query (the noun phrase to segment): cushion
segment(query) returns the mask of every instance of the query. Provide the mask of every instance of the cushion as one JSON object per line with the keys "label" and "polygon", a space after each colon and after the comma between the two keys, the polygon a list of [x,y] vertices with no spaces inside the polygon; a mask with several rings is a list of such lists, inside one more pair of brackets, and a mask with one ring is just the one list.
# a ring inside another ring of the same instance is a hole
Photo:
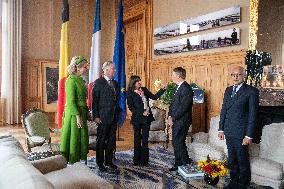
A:
{"label": "cushion", "polygon": [[78,162],[70,166],[67,166],[67,168],[61,170],[55,171],[45,174],[45,177],[52,183],[53,183],[56,189],[76,189],[80,188],[89,189],[101,189],[99,188],[109,189],[114,188],[112,185],[105,180],[100,177],[93,172],[85,165],[81,163]]}
{"label": "cushion", "polygon": [[51,138],[50,137],[49,125],[48,116],[42,112],[37,111],[32,113],[31,113],[26,117],[24,119],[26,127],[27,132],[29,136],[41,136],[47,139]]}
{"label": "cushion", "polygon": [[16,138],[10,135],[8,136],[2,136],[0,139],[0,162],[4,162],[16,156],[23,157],[21,158],[27,159],[23,149],[21,145],[16,139]]}
{"label": "cushion", "polygon": [[96,150],[97,138],[98,137],[94,135],[90,135],[92,136],[89,136],[89,149]]}
{"label": "cushion", "polygon": [[200,132],[199,133],[195,133],[192,137],[193,138],[193,142],[202,143],[208,143],[208,135],[209,137],[208,133]]}
{"label": "cushion", "polygon": [[284,143],[284,123],[272,123],[274,124],[267,125],[263,128],[260,146],[260,157],[263,158],[272,160],[280,163],[284,163],[284,147],[283,149]]}
{"label": "cushion", "polygon": [[88,129],[88,135],[97,135],[97,127],[98,127],[96,123],[93,121],[87,121]]}
{"label": "cushion", "polygon": [[166,142],[167,140],[167,134],[163,131],[149,131],[149,136],[148,141],[151,142]]}
{"label": "cushion", "polygon": [[54,186],[45,178],[43,174],[38,171],[30,162],[23,158],[18,156],[14,156],[16,157],[12,158],[4,163],[3,162],[0,166],[0,188],[3,189],[40,189],[54,189]]}
{"label": "cushion", "polygon": [[276,162],[271,160],[260,158],[255,158],[251,160],[251,171],[255,174],[265,177],[270,178],[275,180],[279,180],[283,178],[283,168],[282,164]]}
{"label": "cushion", "polygon": [[220,116],[216,116],[216,117],[211,118],[210,125],[209,134],[208,143],[212,145],[213,146],[217,146],[223,148],[223,150],[227,149],[226,144],[226,140],[219,140],[218,136],[218,132],[219,126]]}
{"label": "cushion", "polygon": [[214,159],[221,160],[221,161],[225,159],[225,155],[224,151],[217,148],[208,144],[200,143],[189,143],[191,144],[187,144],[188,151],[189,157],[191,157],[194,161],[198,161],[206,159],[208,155],[209,155],[211,159]]}
{"label": "cushion", "polygon": [[49,151],[53,153],[54,154],[58,154],[60,153],[60,149],[58,148],[60,148],[59,144],[55,143],[46,143],[41,146],[38,146],[31,148],[31,152],[44,152]]}
{"label": "cushion", "polygon": [[154,118],[156,120],[152,122],[150,126],[150,130],[154,131],[159,130],[165,130],[166,125],[165,124],[165,120],[166,112],[163,110],[157,108],[153,108],[152,106],[151,110]]}
{"label": "cushion", "polygon": [[32,136],[28,138],[30,139],[30,140],[35,143],[42,143],[42,145],[45,141],[45,138],[40,136]]}
{"label": "cushion", "polygon": [[283,185],[281,188],[280,186],[282,182],[281,180],[276,180],[266,177],[261,176],[254,174],[251,175],[251,180],[254,184],[255,183],[259,185],[266,186],[268,187],[261,187],[264,188],[271,189],[271,187],[275,189],[283,189]]}
{"label": "cushion", "polygon": [[66,167],[67,163],[65,158],[61,155],[55,155],[57,156],[46,157],[48,158],[37,160],[31,161],[32,165],[36,168],[42,173],[45,174],[49,172],[62,169]]}

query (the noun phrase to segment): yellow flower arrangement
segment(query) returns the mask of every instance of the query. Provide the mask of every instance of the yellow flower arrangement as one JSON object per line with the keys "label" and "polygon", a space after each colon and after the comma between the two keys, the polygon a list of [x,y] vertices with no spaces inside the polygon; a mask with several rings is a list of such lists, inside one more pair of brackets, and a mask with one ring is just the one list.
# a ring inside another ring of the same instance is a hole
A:
{"label": "yellow flower arrangement", "polygon": [[225,176],[228,172],[228,170],[223,162],[216,160],[211,160],[209,156],[208,155],[207,160],[202,160],[198,162],[198,167],[200,167],[205,173],[206,174],[210,177],[214,179],[215,178],[218,176]]}

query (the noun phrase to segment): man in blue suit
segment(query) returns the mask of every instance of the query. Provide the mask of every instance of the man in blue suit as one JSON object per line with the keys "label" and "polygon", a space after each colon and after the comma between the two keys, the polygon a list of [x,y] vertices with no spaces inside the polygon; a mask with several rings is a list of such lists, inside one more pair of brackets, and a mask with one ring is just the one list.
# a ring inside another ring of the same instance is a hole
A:
{"label": "man in blue suit", "polygon": [[252,143],[256,127],[257,121],[257,116],[259,100],[259,93],[257,89],[244,83],[245,77],[245,68],[238,66],[232,69],[231,75],[234,85],[227,88],[224,95],[224,99],[223,103],[220,118],[218,138],[223,141],[226,136],[226,141],[228,152],[228,164],[230,171],[230,184],[225,188],[234,188],[241,189],[246,188],[249,186],[251,178],[250,162],[249,160],[248,145]]}
{"label": "man in blue suit", "polygon": [[193,95],[193,91],[190,85],[185,81],[186,75],[186,70],[181,67],[173,68],[172,78],[173,82],[177,84],[177,88],[169,108],[169,112],[168,123],[171,128],[172,126],[172,142],[174,150],[175,162],[174,166],[169,171],[176,171],[178,168],[178,166],[190,164],[192,160],[191,158],[190,160],[185,142],[188,133],[189,127],[192,122],[192,115]]}

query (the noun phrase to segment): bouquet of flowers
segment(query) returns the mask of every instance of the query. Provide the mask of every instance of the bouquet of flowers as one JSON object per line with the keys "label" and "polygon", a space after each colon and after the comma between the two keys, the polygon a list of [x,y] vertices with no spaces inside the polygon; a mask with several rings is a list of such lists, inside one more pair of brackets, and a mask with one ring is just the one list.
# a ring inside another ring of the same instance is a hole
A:
{"label": "bouquet of flowers", "polygon": [[198,166],[210,177],[214,179],[215,178],[219,176],[225,176],[227,174],[228,170],[223,162],[216,160],[211,160],[208,154],[207,159],[208,160],[202,160],[198,162]]}
{"label": "bouquet of flowers", "polygon": [[166,91],[164,93],[160,98],[160,99],[163,104],[168,105],[170,104],[174,94],[176,90],[177,86],[175,83],[172,82],[168,84],[167,87]]}

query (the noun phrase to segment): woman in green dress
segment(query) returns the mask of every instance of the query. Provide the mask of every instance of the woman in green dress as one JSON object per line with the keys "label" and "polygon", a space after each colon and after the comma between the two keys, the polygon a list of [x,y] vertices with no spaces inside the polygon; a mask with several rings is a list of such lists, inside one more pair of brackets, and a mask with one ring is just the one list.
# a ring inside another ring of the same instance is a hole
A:
{"label": "woman in green dress", "polygon": [[65,84],[66,98],[66,102],[63,115],[62,123],[60,153],[66,158],[67,162],[72,164],[81,160],[85,160],[87,163],[88,146],[89,144],[87,122],[87,118],[88,110],[86,102],[87,98],[87,87],[84,80],[81,76],[87,72],[89,64],[87,60],[82,56],[76,56],[72,58],[72,59],[70,64],[67,69],[70,75],[67,79]]}

